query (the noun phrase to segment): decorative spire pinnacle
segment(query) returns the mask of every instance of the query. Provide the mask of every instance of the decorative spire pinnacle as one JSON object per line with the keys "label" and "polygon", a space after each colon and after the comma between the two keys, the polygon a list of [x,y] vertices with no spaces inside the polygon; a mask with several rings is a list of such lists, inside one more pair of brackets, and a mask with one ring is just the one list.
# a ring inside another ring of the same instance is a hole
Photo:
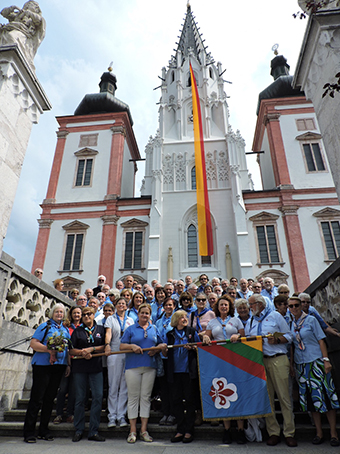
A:
{"label": "decorative spire pinnacle", "polygon": [[108,68],[108,71],[111,72],[113,71],[113,61],[111,61]]}
{"label": "decorative spire pinnacle", "polygon": [[272,46],[272,50],[276,56],[278,55],[278,51],[277,49],[279,48],[279,44],[275,44]]}

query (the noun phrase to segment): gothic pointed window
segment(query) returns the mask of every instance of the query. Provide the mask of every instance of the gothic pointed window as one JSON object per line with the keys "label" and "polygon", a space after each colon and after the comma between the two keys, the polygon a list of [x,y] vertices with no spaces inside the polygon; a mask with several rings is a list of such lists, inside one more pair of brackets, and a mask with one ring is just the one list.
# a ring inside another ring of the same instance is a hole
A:
{"label": "gothic pointed window", "polygon": [[190,224],[187,230],[187,236],[188,258],[188,268],[199,267],[211,267],[211,256],[198,256],[198,234],[196,226],[192,224]]}
{"label": "gothic pointed window", "polygon": [[196,228],[192,223],[188,228],[187,236],[188,250],[188,266],[191,267],[197,267],[198,265],[198,251],[197,236],[197,232]]}
{"label": "gothic pointed window", "polygon": [[192,167],[191,172],[191,188],[192,190],[196,190],[196,171],[195,167],[196,166]]}

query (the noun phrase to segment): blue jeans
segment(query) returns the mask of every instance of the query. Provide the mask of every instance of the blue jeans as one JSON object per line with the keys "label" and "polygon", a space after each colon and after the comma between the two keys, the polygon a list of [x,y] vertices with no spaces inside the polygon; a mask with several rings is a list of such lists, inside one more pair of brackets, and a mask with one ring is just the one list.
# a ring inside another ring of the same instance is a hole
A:
{"label": "blue jeans", "polygon": [[99,427],[101,414],[103,393],[103,377],[102,372],[98,373],[74,373],[75,404],[74,419],[74,425],[77,433],[83,433],[85,425],[85,406],[87,391],[87,383],[89,384],[92,394],[92,402],[90,414],[90,420],[88,438],[98,433],[98,429]]}

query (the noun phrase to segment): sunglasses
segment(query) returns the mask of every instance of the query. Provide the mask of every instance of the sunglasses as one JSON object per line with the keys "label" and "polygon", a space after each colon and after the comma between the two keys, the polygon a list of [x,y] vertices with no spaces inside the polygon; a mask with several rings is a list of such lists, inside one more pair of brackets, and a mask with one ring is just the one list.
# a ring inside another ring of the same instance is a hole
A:
{"label": "sunglasses", "polygon": [[84,312],[83,317],[90,317],[91,315],[95,315],[90,312],[89,313],[85,313]]}
{"label": "sunglasses", "polygon": [[202,299],[198,298],[197,300],[196,298],[196,301],[201,302],[205,302],[206,300],[207,299]]}
{"label": "sunglasses", "polygon": [[301,306],[301,304],[299,303],[295,304],[289,304],[288,307],[291,308],[297,308]]}

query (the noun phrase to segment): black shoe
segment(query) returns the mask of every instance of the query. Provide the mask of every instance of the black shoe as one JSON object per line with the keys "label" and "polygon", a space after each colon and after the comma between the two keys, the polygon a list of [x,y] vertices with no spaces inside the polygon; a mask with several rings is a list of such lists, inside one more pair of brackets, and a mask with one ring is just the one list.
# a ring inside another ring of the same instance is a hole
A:
{"label": "black shoe", "polygon": [[44,434],[46,435],[38,435],[37,439],[38,438],[40,440],[50,441],[54,441],[54,437],[53,436],[49,434]]}
{"label": "black shoe", "polygon": [[82,438],[82,433],[75,433],[72,439],[72,442],[79,442]]}
{"label": "black shoe", "polygon": [[226,430],[226,428],[223,433],[222,442],[225,444],[231,444],[232,442],[231,431],[230,429]]}
{"label": "black shoe", "polygon": [[236,438],[237,444],[246,444],[247,442],[247,441],[244,430],[242,429],[238,430],[237,429],[237,433]]}
{"label": "black shoe", "polygon": [[181,436],[174,436],[171,438],[171,442],[173,443],[182,442],[184,438],[184,435],[179,435]]}
{"label": "black shoe", "polygon": [[89,439],[87,440],[100,442],[105,442],[106,440],[106,439],[98,434],[95,434],[93,435],[87,438]]}
{"label": "black shoe", "polygon": [[36,438],[33,436],[27,436],[29,437],[25,437],[24,440],[27,443],[36,443]]}
{"label": "black shoe", "polygon": [[184,437],[182,441],[184,443],[191,443],[194,439],[193,435],[190,435],[190,437]]}

